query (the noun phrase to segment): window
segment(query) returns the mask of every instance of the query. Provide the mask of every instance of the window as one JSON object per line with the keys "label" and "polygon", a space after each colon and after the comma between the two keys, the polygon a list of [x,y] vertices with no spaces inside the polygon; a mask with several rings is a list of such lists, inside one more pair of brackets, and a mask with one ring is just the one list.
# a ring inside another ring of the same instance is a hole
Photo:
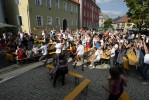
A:
{"label": "window", "polygon": [[78,11],[76,10],[78,10],[76,5],[74,5],[74,12],[77,13]]}
{"label": "window", "polygon": [[56,1],[55,5],[58,10],[59,8],[59,0],[56,0]]}
{"label": "window", "polygon": [[84,22],[84,26],[86,26],[85,21]]}
{"label": "window", "polygon": [[84,6],[86,6],[86,0],[84,0]]}
{"label": "window", "polygon": [[35,0],[35,5],[41,5],[41,0]]}
{"label": "window", "polygon": [[87,2],[87,6],[89,9],[89,2]]}
{"label": "window", "polygon": [[73,12],[73,6],[74,5],[70,4],[70,11]]}
{"label": "window", "polygon": [[36,18],[37,22],[37,26],[42,26],[43,24],[43,17],[41,16],[37,16]]}
{"label": "window", "polygon": [[56,18],[56,26],[60,26],[60,18]]}
{"label": "window", "polygon": [[46,5],[48,6],[46,7],[51,7],[51,0],[47,0]]}
{"label": "window", "polygon": [[51,27],[52,23],[52,17],[49,17],[48,15],[47,20],[47,25],[50,25]]}
{"label": "window", "polygon": [[77,26],[78,24],[78,22],[75,18],[74,23],[74,25]]}
{"label": "window", "polygon": [[70,20],[70,26],[73,26],[73,22],[74,21]]}
{"label": "window", "polygon": [[18,25],[22,25],[22,16],[18,15],[17,17]]}
{"label": "window", "polygon": [[67,11],[67,2],[63,2],[63,10],[66,11]]}
{"label": "window", "polygon": [[15,3],[19,5],[20,4],[20,0],[14,0],[17,2]]}
{"label": "window", "polygon": [[86,11],[84,9],[84,16],[86,16]]}

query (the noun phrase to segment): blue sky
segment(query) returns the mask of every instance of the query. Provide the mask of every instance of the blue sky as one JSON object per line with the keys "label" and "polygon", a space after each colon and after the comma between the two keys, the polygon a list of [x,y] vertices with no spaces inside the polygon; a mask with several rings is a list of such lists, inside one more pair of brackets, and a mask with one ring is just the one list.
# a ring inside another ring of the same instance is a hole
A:
{"label": "blue sky", "polygon": [[128,10],[127,6],[126,6],[125,2],[122,1],[124,0],[96,0],[96,1],[98,5],[101,9],[101,11],[109,16],[109,17],[114,18],[118,16],[122,16],[125,15]]}

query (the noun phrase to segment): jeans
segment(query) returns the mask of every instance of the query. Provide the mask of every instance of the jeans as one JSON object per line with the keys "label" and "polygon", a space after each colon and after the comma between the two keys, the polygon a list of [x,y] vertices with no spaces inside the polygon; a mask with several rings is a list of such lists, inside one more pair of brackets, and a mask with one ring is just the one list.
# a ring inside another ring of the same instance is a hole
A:
{"label": "jeans", "polygon": [[110,57],[110,66],[113,67],[114,67],[114,57]]}
{"label": "jeans", "polygon": [[46,60],[48,59],[48,55],[42,55],[39,59],[39,61]]}
{"label": "jeans", "polygon": [[147,71],[149,68],[149,64],[144,64],[142,68],[142,74],[144,78],[145,81],[147,81]]}
{"label": "jeans", "polygon": [[65,85],[65,71],[63,70],[59,70],[59,68],[56,72],[56,74],[54,78],[53,84],[54,88],[56,86],[56,82],[59,76],[60,78],[61,76],[61,84],[64,85]]}

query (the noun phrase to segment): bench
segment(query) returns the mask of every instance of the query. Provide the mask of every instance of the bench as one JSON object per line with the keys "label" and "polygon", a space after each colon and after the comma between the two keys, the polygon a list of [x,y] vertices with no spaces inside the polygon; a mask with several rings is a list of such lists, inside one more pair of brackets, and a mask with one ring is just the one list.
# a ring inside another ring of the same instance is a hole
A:
{"label": "bench", "polygon": [[[68,75],[70,75],[74,77],[75,79],[75,84],[76,86],[79,82],[79,79],[83,78],[83,75],[77,73],[72,71],[68,71]],[[50,69],[53,69],[55,67],[53,65],[49,64],[46,66]]]}
{"label": "bench", "polygon": [[32,57],[34,61],[38,61],[38,59],[43,55],[39,54],[37,55],[33,55]]}
{"label": "bench", "polygon": [[52,55],[57,53],[56,52],[51,52],[48,54]]}
{"label": "bench", "polygon": [[[85,88],[88,89],[88,86],[90,82],[92,80],[86,79],[78,85],[73,91],[68,94],[67,96],[65,96],[63,100],[74,100],[76,96],[77,97]],[[88,91],[86,90],[86,91]],[[87,93],[87,92],[86,93]]]}
{"label": "bench", "polygon": [[126,92],[125,90],[124,90],[120,97],[121,100],[130,100],[130,98]]}

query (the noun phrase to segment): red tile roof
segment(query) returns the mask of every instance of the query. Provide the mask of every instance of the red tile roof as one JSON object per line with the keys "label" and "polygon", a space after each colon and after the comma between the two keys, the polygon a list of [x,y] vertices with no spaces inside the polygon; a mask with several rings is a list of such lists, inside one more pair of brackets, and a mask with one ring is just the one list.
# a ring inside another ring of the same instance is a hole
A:
{"label": "red tile roof", "polygon": [[80,0],[68,0],[73,2],[79,4],[80,4],[79,1]]}
{"label": "red tile roof", "polygon": [[127,17],[129,16],[126,15],[124,16],[120,17],[122,18],[116,23],[124,23],[129,21],[131,19]]}

